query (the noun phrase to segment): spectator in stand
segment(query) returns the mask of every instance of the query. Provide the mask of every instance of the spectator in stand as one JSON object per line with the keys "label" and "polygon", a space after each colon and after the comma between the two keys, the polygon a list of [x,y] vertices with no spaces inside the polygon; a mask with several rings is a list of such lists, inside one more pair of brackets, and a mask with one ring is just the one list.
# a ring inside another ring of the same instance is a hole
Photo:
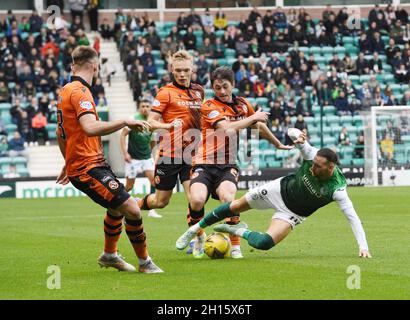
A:
{"label": "spectator in stand", "polygon": [[213,32],[214,28],[214,18],[210,11],[208,7],[205,10],[205,14],[202,15],[201,18],[202,25],[205,27],[210,27]]}
{"label": "spectator in stand", "polygon": [[367,38],[367,34],[366,33],[362,33],[360,37],[359,44],[359,51],[366,55],[370,54],[374,51],[372,51],[372,46],[371,41]]}
{"label": "spectator in stand", "polygon": [[410,106],[410,91],[406,91],[403,96],[400,102],[400,105],[406,106]]}
{"label": "spectator in stand", "polygon": [[90,24],[91,31],[95,32],[98,31],[98,24],[99,12],[100,0],[88,0],[88,4],[87,8]]}
{"label": "spectator in stand", "polygon": [[11,164],[10,163],[7,174],[6,172],[3,177],[7,179],[13,179],[21,177],[21,176],[17,171],[16,166],[13,164]]}
{"label": "spectator in stand", "polygon": [[293,76],[289,83],[290,83],[291,86],[293,90],[295,90],[296,95],[301,95],[303,89],[305,85],[305,81],[304,83],[303,78],[302,80],[298,71],[295,71]]}
{"label": "spectator in stand", "polygon": [[98,96],[95,101],[96,106],[97,108],[100,107],[107,107],[108,105],[107,100],[105,96],[104,92],[100,92],[99,91]]}
{"label": "spectator in stand", "polygon": [[110,24],[109,23],[107,18],[105,18],[104,17],[103,22],[100,26],[99,30],[102,38],[108,40],[114,37],[114,30]]}
{"label": "spectator in stand", "polygon": [[27,150],[25,150],[25,140],[23,139],[18,131],[14,132],[13,137],[9,140],[8,144],[9,148],[9,156],[11,157],[15,157],[20,156],[27,157]]}
{"label": "spectator in stand", "polygon": [[37,111],[36,115],[32,118],[31,123],[31,125],[33,129],[34,141],[34,145],[37,146],[39,141],[39,137],[40,135],[43,137],[45,145],[49,145],[50,144],[48,134],[47,127],[46,129],[47,123],[48,125],[47,119],[44,114],[40,111]]}
{"label": "spectator in stand", "polygon": [[309,116],[307,117],[313,116],[312,109],[312,104],[310,99],[305,91],[304,90],[301,94],[301,98],[298,100],[296,110],[297,114],[301,114],[304,116]]}
{"label": "spectator in stand", "polygon": [[11,99],[8,87],[6,86],[4,81],[0,81],[0,103],[5,103],[10,102],[10,98]]}
{"label": "spectator in stand", "polygon": [[187,33],[184,35],[183,40],[186,50],[196,50],[196,37],[193,33],[193,28],[188,26]]}
{"label": "spectator in stand", "polygon": [[77,16],[80,18],[81,24],[83,21],[83,14],[86,8],[87,4],[87,0],[68,0],[69,8],[71,12],[72,20],[73,22]]}
{"label": "spectator in stand", "polygon": [[7,135],[0,135],[0,157],[7,157],[9,153],[8,152],[8,148],[9,148],[7,139]]}
{"label": "spectator in stand", "polygon": [[354,158],[364,158],[364,136],[365,135],[361,134],[357,137],[357,140],[354,149]]}
{"label": "spectator in stand", "polygon": [[299,114],[297,117],[297,119],[294,125],[294,127],[302,131],[307,135],[308,135],[308,128],[307,124],[304,120],[304,118],[302,114]]}
{"label": "spectator in stand", "polygon": [[370,72],[377,74],[382,73],[383,71],[383,67],[381,59],[380,60],[378,52],[373,53],[373,58],[370,60],[369,65]]}
{"label": "spectator in stand", "polygon": [[194,8],[191,8],[190,15],[188,15],[187,19],[187,23],[190,28],[191,26],[193,30],[202,30],[203,28],[201,17],[197,14],[196,13]]}
{"label": "spectator in stand", "polygon": [[349,103],[344,91],[340,91],[339,94],[338,98],[334,101],[336,102],[334,103],[337,110],[337,114],[340,116],[344,115],[348,115],[350,114]]}
{"label": "spectator in stand", "polygon": [[346,127],[343,127],[340,133],[339,132],[338,143],[341,146],[349,146],[351,144],[349,135],[348,131]]}
{"label": "spectator in stand", "polygon": [[17,125],[21,118],[21,115],[24,110],[23,109],[21,105],[20,99],[16,99],[14,104],[10,109],[10,111],[12,123]]}
{"label": "spectator in stand", "polygon": [[171,36],[167,36],[164,41],[161,42],[161,46],[160,48],[161,54],[161,58],[164,60],[174,52],[176,52],[177,44],[175,41],[173,41]]}
{"label": "spectator in stand", "polygon": [[395,69],[394,75],[398,82],[409,83],[410,81],[410,71],[408,67],[407,69],[405,64],[400,64],[398,68]]}
{"label": "spectator in stand", "polygon": [[43,20],[39,15],[37,10],[35,8],[32,12],[32,13],[29,18],[28,22],[30,26],[30,32],[32,33],[36,32],[40,32],[41,29],[43,24]]}
{"label": "spectator in stand", "polygon": [[17,124],[18,131],[23,139],[31,145],[32,145],[33,141],[33,131],[31,123],[31,119],[26,111],[22,111],[24,112],[21,112],[21,116]]}
{"label": "spectator in stand", "polygon": [[365,59],[364,54],[363,52],[360,52],[357,60],[356,61],[356,67],[357,73],[358,75],[369,74],[370,72],[369,66],[369,62]]}
{"label": "spectator in stand", "polygon": [[158,74],[157,75],[157,70],[156,66],[153,61],[152,59],[148,58],[145,65],[144,66],[144,70],[147,74],[149,80],[153,80],[157,78]]}
{"label": "spectator in stand", "polygon": [[224,13],[220,10],[219,10],[216,15],[215,17],[214,24],[215,30],[226,30],[228,26],[228,21]]}
{"label": "spectator in stand", "polygon": [[393,158],[394,154],[394,141],[389,133],[385,133],[384,136],[383,140],[380,141],[380,149],[382,160],[385,161],[388,159],[389,159]]}
{"label": "spectator in stand", "polygon": [[235,43],[235,49],[238,56],[241,55],[245,57],[248,57],[249,55],[249,45],[248,40],[247,42],[242,34],[240,34],[237,41]]}
{"label": "spectator in stand", "polygon": [[383,136],[385,136],[388,134],[390,138],[394,141],[394,143],[398,144],[402,143],[401,134],[400,130],[397,126],[393,125],[393,123],[392,121],[388,121],[387,123],[387,127],[383,132]]}

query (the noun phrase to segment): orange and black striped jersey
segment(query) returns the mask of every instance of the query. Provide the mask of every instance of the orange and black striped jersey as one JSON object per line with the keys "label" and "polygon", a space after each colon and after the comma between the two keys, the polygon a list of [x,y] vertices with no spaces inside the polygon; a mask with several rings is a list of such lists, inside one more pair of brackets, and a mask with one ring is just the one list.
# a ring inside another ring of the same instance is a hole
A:
{"label": "orange and black striped jersey", "polygon": [[58,97],[57,111],[58,121],[58,134],[66,143],[65,157],[67,176],[77,176],[82,174],[92,168],[101,165],[105,162],[101,137],[88,137],[82,128],[79,121],[80,117],[86,114],[93,114],[99,120],[94,101],[88,83],[83,79],[77,76],[73,76],[70,83],[66,84],[62,89]]}
{"label": "orange and black striped jersey", "polygon": [[201,164],[235,164],[237,155],[231,153],[235,151],[232,144],[237,142],[235,141],[230,141],[224,130],[217,130],[216,127],[217,123],[223,120],[230,122],[234,121],[238,121],[248,117],[255,113],[255,112],[251,104],[244,97],[235,97],[234,95],[232,103],[225,103],[216,98],[211,99],[204,102],[200,110],[201,114],[202,140],[193,161],[194,165]]}
{"label": "orange and black striped jersey", "polygon": [[175,82],[173,82],[159,89],[159,90],[153,104],[151,111],[161,114],[164,123],[170,123],[177,119],[181,119],[183,123],[182,127],[176,128],[170,130],[170,141],[162,140],[160,147],[160,156],[171,157],[182,157],[182,152],[184,148],[192,142],[192,138],[185,134],[188,129],[200,129],[200,110],[204,97],[204,91],[203,87],[197,84],[191,84],[190,87],[184,87],[179,85]]}

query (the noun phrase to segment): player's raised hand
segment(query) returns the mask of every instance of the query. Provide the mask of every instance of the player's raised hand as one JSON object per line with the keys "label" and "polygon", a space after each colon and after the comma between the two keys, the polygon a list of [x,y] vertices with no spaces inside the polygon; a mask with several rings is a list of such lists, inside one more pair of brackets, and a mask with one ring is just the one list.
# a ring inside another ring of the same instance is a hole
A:
{"label": "player's raised hand", "polygon": [[58,184],[65,185],[69,183],[69,180],[66,173],[66,168],[64,165],[60,173],[57,178],[56,183]]}
{"label": "player's raised hand", "polygon": [[268,116],[271,114],[269,112],[261,111],[261,109],[259,109],[251,116],[255,121],[265,122],[268,120]]}
{"label": "player's raised hand", "polygon": [[127,120],[126,125],[131,129],[133,129],[139,131],[139,132],[148,131],[150,130],[151,126],[147,121],[137,120]]}
{"label": "player's raised hand", "polygon": [[366,258],[372,258],[372,257],[369,251],[367,250],[360,250],[359,257]]}

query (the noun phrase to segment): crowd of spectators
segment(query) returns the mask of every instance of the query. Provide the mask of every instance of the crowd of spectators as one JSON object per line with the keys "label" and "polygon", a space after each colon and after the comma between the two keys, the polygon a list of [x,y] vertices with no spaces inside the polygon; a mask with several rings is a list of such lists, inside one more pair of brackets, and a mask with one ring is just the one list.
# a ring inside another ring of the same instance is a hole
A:
{"label": "crowd of spectators", "polygon": [[[0,156],[7,156],[26,155],[25,150],[26,146],[42,144],[50,145],[48,125],[57,122],[56,111],[58,94],[62,87],[70,81],[71,63],[71,54],[77,45],[90,45],[90,41],[85,34],[85,27],[83,23],[83,13],[73,11],[74,1],[69,1],[72,16],[70,22],[66,20],[63,13],[51,26],[46,23],[46,19],[33,10],[30,16],[17,19],[10,9],[5,19],[0,25],[0,103],[11,105],[9,111],[11,123],[15,125],[17,130],[13,133],[6,129],[4,121],[0,121],[0,133],[1,145]],[[105,92],[100,78],[91,89],[97,106],[106,106]],[[90,10],[92,6],[98,5],[98,1],[85,1],[80,3],[76,0],[76,4],[86,5]],[[98,52],[99,38],[97,35],[94,40],[94,46]],[[57,1],[48,1],[48,5],[54,4],[63,5]],[[7,141],[7,136],[13,134],[13,138]],[[98,31],[98,24],[93,28]]]}
{"label": "crowd of spectators", "polygon": [[[288,117],[298,118],[292,125],[308,129],[302,118],[313,116],[313,106],[334,106],[338,115],[357,115],[373,106],[410,105],[410,86],[400,99],[395,96],[391,85],[380,82],[385,74],[393,75],[395,84],[408,84],[410,80],[410,22],[408,12],[403,8],[389,5],[384,8],[375,5],[367,17],[367,23],[349,25],[349,12],[346,7],[336,11],[329,5],[323,12],[321,19],[314,19],[302,8],[285,11],[280,8],[261,14],[256,7],[237,24],[230,24],[222,11],[213,14],[207,9],[200,15],[193,8],[189,14],[181,12],[175,24],[162,42],[153,21],[146,15],[139,16],[132,12],[127,15],[121,10],[117,11],[115,25],[111,29],[107,23],[101,25],[102,32],[106,32],[106,37],[114,37],[119,46],[124,67],[127,72],[136,100],[142,96],[152,98],[160,86],[170,81],[168,61],[169,54],[179,49],[191,50],[196,58],[192,80],[210,89],[210,74],[226,56],[227,50],[234,51],[236,60],[232,65],[238,94],[250,98],[267,98],[272,130],[282,140],[286,138],[283,130]],[[354,37],[358,39],[356,55],[343,50],[343,54],[335,53],[324,64],[316,61],[314,53],[306,54],[302,47],[344,47],[343,37]],[[156,61],[161,58],[165,63],[166,74],[161,74]],[[359,83],[353,83],[352,77],[361,77]],[[152,51],[160,51],[160,56],[156,59]]]}

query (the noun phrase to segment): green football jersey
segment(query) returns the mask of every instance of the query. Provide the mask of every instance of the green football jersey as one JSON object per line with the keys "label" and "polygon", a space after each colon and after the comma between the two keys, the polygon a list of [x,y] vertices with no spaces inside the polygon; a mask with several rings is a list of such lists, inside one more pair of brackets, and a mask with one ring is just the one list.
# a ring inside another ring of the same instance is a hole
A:
{"label": "green football jersey", "polygon": [[[128,146],[128,152],[133,159],[139,160],[143,160],[151,158],[151,148],[150,144],[151,140],[151,132],[143,131],[145,132],[139,132],[135,130],[131,130],[129,133]],[[146,121],[147,119],[138,112],[135,116],[135,120],[141,120]]]}
{"label": "green football jersey", "polygon": [[311,160],[304,160],[302,166],[294,173],[284,177],[281,181],[281,195],[287,208],[299,215],[305,217],[309,216],[317,210],[333,201],[333,195],[336,190],[347,187],[346,180],[339,167],[336,166],[332,177],[327,181],[320,181],[312,175],[310,168],[312,167],[313,161]]}

